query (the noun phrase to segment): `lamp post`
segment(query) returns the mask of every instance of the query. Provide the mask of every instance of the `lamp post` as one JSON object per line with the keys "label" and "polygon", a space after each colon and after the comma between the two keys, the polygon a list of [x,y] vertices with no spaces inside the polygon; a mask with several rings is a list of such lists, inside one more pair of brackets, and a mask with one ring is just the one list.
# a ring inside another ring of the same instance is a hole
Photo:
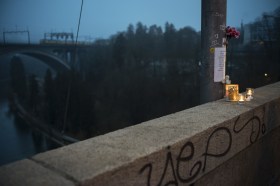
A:
{"label": "lamp post", "polygon": [[200,70],[200,100],[201,104],[223,98],[223,84],[220,82],[214,82],[214,54],[215,48],[219,47],[223,47],[224,43],[226,23],[226,10],[227,0],[202,0],[202,7],[201,34],[202,40],[201,44],[202,50],[202,56]]}

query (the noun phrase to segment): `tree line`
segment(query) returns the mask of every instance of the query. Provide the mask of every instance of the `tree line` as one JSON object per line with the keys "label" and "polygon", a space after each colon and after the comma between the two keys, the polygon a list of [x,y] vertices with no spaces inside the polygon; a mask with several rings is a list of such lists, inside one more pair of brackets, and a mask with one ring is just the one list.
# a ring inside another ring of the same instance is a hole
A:
{"label": "tree line", "polygon": [[167,23],[164,29],[156,25],[148,27],[139,22],[134,26],[130,24],[126,31],[118,33],[109,39],[96,41],[88,52],[81,55],[79,70],[73,69],[68,72],[54,74],[52,70],[47,70],[43,80],[33,75],[26,79],[23,65],[19,57],[14,57],[11,62],[11,73],[13,89],[21,101],[30,112],[59,130],[64,131],[85,137],[89,137],[139,123],[193,106],[198,104],[198,66],[200,43],[200,33],[189,27],[176,30],[173,24]]}
{"label": "tree line", "polygon": [[280,6],[273,11],[274,12],[268,13],[264,13],[253,22],[246,25],[242,25],[240,29],[241,31],[241,38],[237,40],[231,40],[227,52],[227,72],[232,77],[232,82],[239,83],[243,92],[246,87],[251,87],[255,88],[278,81],[280,81],[280,33]]}

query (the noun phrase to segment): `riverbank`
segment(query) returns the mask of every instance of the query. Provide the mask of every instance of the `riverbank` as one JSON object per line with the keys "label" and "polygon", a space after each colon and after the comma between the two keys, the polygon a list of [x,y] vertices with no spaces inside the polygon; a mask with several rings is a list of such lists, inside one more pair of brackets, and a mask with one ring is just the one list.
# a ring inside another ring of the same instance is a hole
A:
{"label": "riverbank", "polygon": [[0,156],[0,166],[19,160],[30,157],[36,154],[40,153],[60,147],[60,146],[55,143],[47,138],[39,132],[35,131],[23,120],[18,116],[10,112],[9,104],[8,100],[4,97],[0,97],[0,147],[1,151]]}
{"label": "riverbank", "polygon": [[43,134],[43,135],[59,145],[62,146],[66,145],[80,141],[80,140],[74,138],[68,135],[64,134],[53,128],[49,125],[45,123],[37,118],[36,118],[27,112],[19,102],[15,99],[14,99],[10,101],[10,106],[13,112],[14,113],[21,117],[33,130],[36,130]]}

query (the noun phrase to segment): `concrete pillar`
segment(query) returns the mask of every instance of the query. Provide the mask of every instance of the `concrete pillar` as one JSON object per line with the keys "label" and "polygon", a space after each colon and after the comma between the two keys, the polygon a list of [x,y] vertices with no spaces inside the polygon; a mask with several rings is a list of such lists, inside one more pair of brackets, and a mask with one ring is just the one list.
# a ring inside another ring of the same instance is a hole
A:
{"label": "concrete pillar", "polygon": [[223,38],[225,37],[226,17],[226,12],[227,0],[202,0],[202,18],[201,22],[202,56],[200,70],[200,100],[201,104],[204,103],[220,99],[223,97],[223,84],[219,82],[214,82],[214,47],[223,47]]}

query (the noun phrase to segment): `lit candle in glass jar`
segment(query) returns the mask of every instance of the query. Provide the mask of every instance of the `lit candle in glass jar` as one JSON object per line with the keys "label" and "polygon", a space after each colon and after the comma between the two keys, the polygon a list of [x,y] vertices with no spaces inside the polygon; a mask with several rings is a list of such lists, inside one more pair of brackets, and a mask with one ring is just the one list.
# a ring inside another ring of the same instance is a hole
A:
{"label": "lit candle in glass jar", "polygon": [[229,84],[227,85],[226,86],[226,92],[227,100],[230,101],[238,101],[238,95],[239,93],[238,84]]}
{"label": "lit candle in glass jar", "polygon": [[247,88],[246,91],[246,99],[251,99],[249,100],[253,99],[253,95],[254,91],[253,88]]}
{"label": "lit candle in glass jar", "polygon": [[239,103],[240,104],[244,103],[245,99],[243,94],[239,94],[238,104]]}

